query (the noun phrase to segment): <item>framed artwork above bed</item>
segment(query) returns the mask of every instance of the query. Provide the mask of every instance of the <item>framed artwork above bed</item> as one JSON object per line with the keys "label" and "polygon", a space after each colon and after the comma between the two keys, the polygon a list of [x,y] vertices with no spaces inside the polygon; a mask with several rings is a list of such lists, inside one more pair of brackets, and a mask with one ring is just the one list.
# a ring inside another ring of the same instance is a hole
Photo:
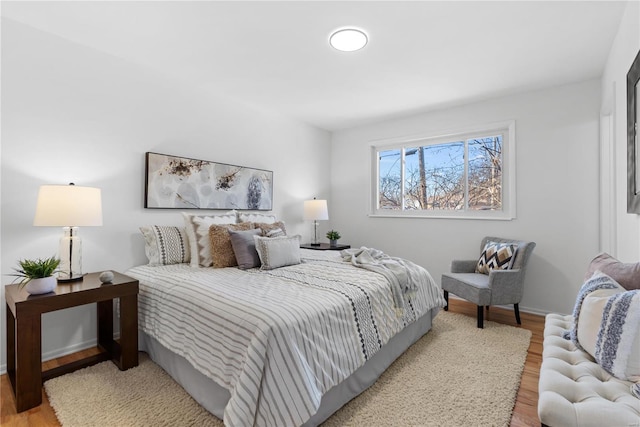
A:
{"label": "framed artwork above bed", "polygon": [[156,153],[147,152],[145,156],[145,194],[144,207],[152,209],[220,209],[256,210],[272,210],[273,200],[273,172],[265,170]]}

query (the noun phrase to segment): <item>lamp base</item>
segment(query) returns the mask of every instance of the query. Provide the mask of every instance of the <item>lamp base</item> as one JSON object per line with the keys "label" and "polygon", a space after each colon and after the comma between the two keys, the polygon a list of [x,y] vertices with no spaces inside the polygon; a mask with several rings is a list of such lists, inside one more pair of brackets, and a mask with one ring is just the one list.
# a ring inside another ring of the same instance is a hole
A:
{"label": "lamp base", "polygon": [[310,243],[310,246],[321,246],[321,243]]}
{"label": "lamp base", "polygon": [[64,275],[63,277],[59,277],[57,278],[57,282],[61,283],[79,281],[83,280],[83,278],[86,274],[87,273],[83,274],[74,274],[69,277],[68,275]]}

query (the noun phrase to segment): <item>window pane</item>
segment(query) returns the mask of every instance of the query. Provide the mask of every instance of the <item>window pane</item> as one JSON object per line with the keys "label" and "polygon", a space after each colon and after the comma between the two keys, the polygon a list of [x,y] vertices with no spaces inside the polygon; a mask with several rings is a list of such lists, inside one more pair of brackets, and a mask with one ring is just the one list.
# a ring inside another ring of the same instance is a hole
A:
{"label": "window pane", "polygon": [[492,136],[468,140],[469,163],[468,168],[469,198],[468,207],[472,210],[502,210],[502,136]]}
{"label": "window pane", "polygon": [[385,209],[400,210],[402,206],[401,179],[401,149],[382,151],[378,152],[379,158],[379,209]]}
{"label": "window pane", "polygon": [[421,181],[419,165],[419,150],[422,148],[412,147],[405,149],[405,172],[404,191],[405,197],[404,201],[406,210],[410,210],[423,209],[424,203],[421,194],[423,194],[421,184],[425,181]]}
{"label": "window pane", "polygon": [[422,209],[429,210],[441,209],[450,210],[464,209],[464,141],[457,141],[448,143],[424,146],[418,151],[417,160],[423,173],[419,178],[418,196],[421,201]]}

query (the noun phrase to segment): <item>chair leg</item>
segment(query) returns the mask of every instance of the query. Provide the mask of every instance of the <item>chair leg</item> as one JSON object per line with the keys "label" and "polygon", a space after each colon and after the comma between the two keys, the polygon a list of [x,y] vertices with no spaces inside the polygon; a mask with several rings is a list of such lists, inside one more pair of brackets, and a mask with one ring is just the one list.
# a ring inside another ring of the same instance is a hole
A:
{"label": "chair leg", "polygon": [[483,315],[484,309],[483,311],[483,306],[477,306],[477,327],[479,328],[483,328]]}
{"label": "chair leg", "polygon": [[521,322],[519,310],[519,306],[516,302],[516,304],[514,304],[514,311],[516,319],[518,325],[521,325]]}
{"label": "chair leg", "polygon": [[445,290],[444,293],[444,298],[446,302],[446,304],[444,308],[445,311],[448,311],[448,300],[449,292]]}

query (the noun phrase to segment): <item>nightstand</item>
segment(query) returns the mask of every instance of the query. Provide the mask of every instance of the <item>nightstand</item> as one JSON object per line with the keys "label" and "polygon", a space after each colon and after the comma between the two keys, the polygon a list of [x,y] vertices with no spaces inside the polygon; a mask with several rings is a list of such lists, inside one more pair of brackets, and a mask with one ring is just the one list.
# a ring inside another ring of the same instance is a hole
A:
{"label": "nightstand", "polygon": [[[7,354],[7,372],[15,396],[17,413],[42,404],[42,385],[44,381],[107,360],[112,360],[122,371],[138,365],[137,308],[138,281],[122,274],[114,272],[114,277],[111,283],[100,283],[99,273],[86,274],[82,281],[63,283],[59,283],[53,292],[40,295],[30,295],[17,284],[5,286]],[[42,372],[41,325],[42,313],[83,305],[97,302],[97,347],[101,350],[99,354]],[[113,339],[113,301],[116,297],[120,299],[120,338],[118,342]]]}
{"label": "nightstand", "polygon": [[300,248],[306,249],[319,250],[339,250],[348,249],[352,246],[344,244],[339,244],[335,246],[331,246],[330,244],[326,243],[321,243],[318,245],[313,245],[309,243],[305,243],[300,245]]}

